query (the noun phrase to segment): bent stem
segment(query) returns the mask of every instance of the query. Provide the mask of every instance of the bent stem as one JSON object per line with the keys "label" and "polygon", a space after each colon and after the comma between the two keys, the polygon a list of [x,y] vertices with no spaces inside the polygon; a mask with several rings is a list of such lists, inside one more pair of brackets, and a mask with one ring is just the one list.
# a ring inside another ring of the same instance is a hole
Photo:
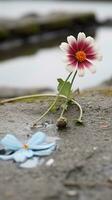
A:
{"label": "bent stem", "polygon": [[47,112],[45,112],[41,115],[39,119],[37,119],[37,120],[33,126],[33,127],[36,126],[37,123],[47,114],[48,114],[49,111],[53,108],[57,101],[59,97],[61,92],[65,85],[67,81],[70,77],[72,73],[73,72],[71,72],[66,79],[63,84],[59,91],[58,96],[57,94],[56,98],[50,106],[46,111]]}
{"label": "bent stem", "polygon": [[[55,97],[59,96],[57,97],[67,99],[67,97],[63,95],[51,94],[36,94],[32,95],[22,96],[19,97],[11,98],[3,100],[0,101],[0,103],[1,105],[5,103],[9,103],[14,102],[20,100],[22,100],[31,98],[35,98],[50,97]],[[72,99],[71,98],[71,102],[78,106],[80,112],[79,116],[77,120],[82,121],[82,113],[83,115],[82,109],[80,105],[76,100]]]}
{"label": "bent stem", "polygon": [[79,116],[77,120],[77,122],[82,123],[82,117],[83,113],[81,105],[76,101],[73,99],[71,101],[78,106],[80,112]]}

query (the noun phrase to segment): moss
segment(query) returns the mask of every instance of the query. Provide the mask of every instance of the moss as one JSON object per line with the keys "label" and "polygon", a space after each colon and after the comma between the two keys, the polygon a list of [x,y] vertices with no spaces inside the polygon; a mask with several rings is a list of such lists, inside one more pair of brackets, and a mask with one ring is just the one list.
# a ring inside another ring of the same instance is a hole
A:
{"label": "moss", "polygon": [[32,103],[45,101],[47,102],[47,101],[51,102],[52,101],[54,97],[27,97],[29,98],[18,99],[12,102],[15,102],[13,103],[20,102]]}
{"label": "moss", "polygon": [[7,39],[9,36],[10,35],[9,30],[5,29],[7,28],[1,27],[0,28],[0,39],[1,41]]}
{"label": "moss", "polygon": [[106,96],[112,96],[112,87],[103,87],[99,88],[94,88],[85,90],[80,93],[80,96],[84,97],[82,96],[88,96],[89,94],[93,95],[91,94],[98,94],[96,93]]}
{"label": "moss", "polygon": [[44,18],[39,22],[41,31],[46,31],[62,29],[64,28],[65,29],[74,29],[74,26],[80,25],[85,26],[85,25],[88,26],[90,24],[92,24],[96,22],[95,15],[93,13],[75,14],[65,14],[67,13],[60,14],[57,13],[52,16],[49,15],[48,17]]}
{"label": "moss", "polygon": [[[44,17],[40,17],[35,19],[20,19],[15,22],[12,26],[5,24],[6,28],[2,27],[0,27],[0,40],[10,39],[17,38],[26,38],[29,36],[30,36],[38,34],[43,34],[46,32],[48,32],[58,30],[64,30],[72,32],[73,30],[74,34],[75,34],[83,29],[83,30],[89,26],[90,27],[96,22],[95,15],[92,13],[85,14],[87,13],[82,14],[58,13],[53,13],[55,14],[50,14]],[[56,34],[58,34],[57,31]],[[93,32],[93,29],[92,30]],[[60,38],[60,35],[59,36]]]}
{"label": "moss", "polygon": [[47,24],[45,25],[55,29],[60,28],[58,29],[68,27],[72,26],[71,25],[71,20],[69,18],[63,17],[65,18],[56,19],[53,21],[49,21],[49,23],[45,23]]}
{"label": "moss", "polygon": [[40,29],[38,24],[36,23],[28,23],[24,24],[19,24],[14,28],[13,33],[14,33],[19,36],[28,36],[33,35],[38,33]]}
{"label": "moss", "polygon": [[95,24],[96,20],[95,15],[92,13],[88,13],[86,14],[81,14],[76,16],[76,18],[74,18],[76,22],[79,22],[83,24],[89,24],[87,23],[91,24],[89,23],[94,22]]}
{"label": "moss", "polygon": [[111,87],[109,88],[105,88],[100,90],[100,94],[102,94],[106,96],[112,96],[112,88]]}

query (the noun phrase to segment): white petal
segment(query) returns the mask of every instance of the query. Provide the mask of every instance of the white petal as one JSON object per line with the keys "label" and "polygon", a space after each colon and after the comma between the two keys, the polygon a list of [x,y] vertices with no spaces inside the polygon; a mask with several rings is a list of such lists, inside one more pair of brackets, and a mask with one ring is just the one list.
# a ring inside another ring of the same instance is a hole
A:
{"label": "white petal", "polygon": [[38,145],[44,142],[46,138],[46,134],[42,132],[38,132],[36,133],[29,139],[27,144],[30,146],[31,144],[31,146],[36,145]]}
{"label": "white petal", "polygon": [[21,164],[20,165],[21,168],[32,168],[36,167],[39,163],[39,158],[35,157],[30,159],[29,159],[25,162]]}
{"label": "white petal", "polygon": [[85,76],[84,75],[85,70],[81,68],[82,69],[78,69],[78,75],[81,77]]}
{"label": "white petal", "polygon": [[89,35],[86,39],[87,42],[91,44],[89,45],[95,45],[95,40],[90,36]]}
{"label": "white petal", "polygon": [[2,139],[0,143],[7,149],[10,150],[15,150],[13,151],[20,149],[22,147],[22,143],[13,135],[9,134],[7,135]]}
{"label": "white petal", "polygon": [[65,52],[67,52],[69,48],[69,46],[66,42],[62,42],[60,46],[60,49]]}
{"label": "white petal", "polygon": [[88,68],[91,73],[95,73],[96,72],[96,68],[93,66],[92,66]]}
{"label": "white petal", "polygon": [[78,35],[77,39],[80,40],[85,40],[86,38],[86,37],[85,33],[81,32],[78,34]]}
{"label": "white petal", "polygon": [[67,42],[68,40],[69,45],[73,45],[71,44],[76,43],[76,38],[73,36],[71,35],[67,37]]}

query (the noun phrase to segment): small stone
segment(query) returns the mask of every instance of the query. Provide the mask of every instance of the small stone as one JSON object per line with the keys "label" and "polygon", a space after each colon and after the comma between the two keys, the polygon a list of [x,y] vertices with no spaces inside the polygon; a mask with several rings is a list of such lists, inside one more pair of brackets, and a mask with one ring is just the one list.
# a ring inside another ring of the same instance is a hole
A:
{"label": "small stone", "polygon": [[56,124],[59,129],[61,129],[66,128],[67,124],[67,118],[63,117],[61,117],[57,120],[57,124]]}
{"label": "small stone", "polygon": [[54,159],[50,159],[46,162],[46,166],[52,166],[54,162]]}
{"label": "small stone", "polygon": [[108,182],[111,183],[112,183],[112,176],[108,178]]}
{"label": "small stone", "polygon": [[74,190],[70,190],[66,192],[67,196],[72,197],[78,197],[78,191]]}
{"label": "small stone", "polygon": [[99,148],[96,146],[94,146],[93,149],[95,151]]}

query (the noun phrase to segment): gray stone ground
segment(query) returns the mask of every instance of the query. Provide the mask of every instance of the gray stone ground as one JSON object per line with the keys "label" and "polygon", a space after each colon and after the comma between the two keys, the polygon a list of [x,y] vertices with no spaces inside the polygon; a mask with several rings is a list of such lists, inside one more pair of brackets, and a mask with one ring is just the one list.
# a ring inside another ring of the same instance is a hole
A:
{"label": "gray stone ground", "polygon": [[[29,129],[33,121],[38,118],[43,111],[47,108],[48,100],[29,101],[12,103],[7,103],[3,105],[0,105],[0,139],[8,132],[15,133],[19,138],[24,139],[37,130],[43,130],[49,135],[60,136],[59,148],[50,156],[46,160],[52,157],[55,161],[53,166],[48,167],[44,165],[31,169],[20,169],[16,164],[11,161],[0,161],[0,200],[69,200],[112,200],[112,89],[108,92],[104,91],[100,92],[99,91],[93,92],[87,92],[77,98],[81,104],[84,112],[83,118],[84,122],[84,126],[76,126],[72,120],[78,115],[78,109],[73,105],[68,112],[69,123],[67,129],[62,131],[56,130],[55,121],[56,123],[56,114],[51,113],[42,120],[43,127],[37,127],[36,130]],[[44,125],[45,120],[52,125],[45,127]]]}

